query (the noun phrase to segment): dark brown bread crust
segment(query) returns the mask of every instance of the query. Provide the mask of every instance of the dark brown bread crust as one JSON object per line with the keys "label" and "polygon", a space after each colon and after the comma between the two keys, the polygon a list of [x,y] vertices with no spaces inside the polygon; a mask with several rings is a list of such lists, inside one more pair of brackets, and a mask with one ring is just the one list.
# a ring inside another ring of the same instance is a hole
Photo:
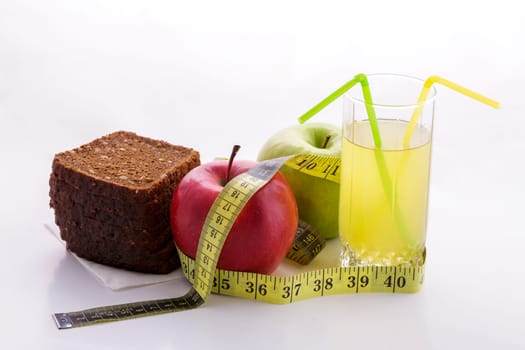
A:
{"label": "dark brown bread crust", "polygon": [[107,242],[113,245],[119,244],[123,246],[120,250],[132,247],[137,253],[146,254],[154,254],[162,249],[168,243],[173,244],[173,239],[170,237],[171,233],[170,227],[159,228],[157,231],[149,231],[143,232],[130,230],[129,228],[95,223],[90,227],[89,219],[79,220],[64,218],[58,218],[57,220],[61,228],[64,228],[64,234],[68,245],[75,241],[80,241],[83,245],[87,245],[92,240]]}
{"label": "dark brown bread crust", "polygon": [[[161,274],[168,273],[180,266],[173,241],[167,241],[164,246],[152,253],[149,252],[139,245],[127,244],[123,242],[106,239],[95,231],[91,232],[84,232],[92,238],[84,239],[75,234],[68,234],[67,248],[83,258],[103,264],[116,267],[139,272]],[[73,229],[66,226],[64,229],[66,232]],[[108,250],[113,253],[107,254]]]}
{"label": "dark brown bread crust", "polygon": [[191,149],[139,136],[133,133],[121,131],[104,136],[78,148],[55,155],[49,182],[50,186],[50,206],[55,210],[55,221],[60,229],[61,237],[67,242],[67,248],[84,258],[104,264],[136,271],[152,273],[167,273],[179,266],[178,259],[169,226],[169,208],[174,188],[186,173],[200,164],[199,153]]}
{"label": "dark brown bread crust", "polygon": [[57,209],[60,207],[69,213],[78,216],[87,216],[101,221],[102,222],[111,221],[115,224],[127,224],[139,227],[144,224],[146,228],[150,228],[160,224],[169,224],[169,218],[165,215],[169,208],[170,202],[167,198],[161,201],[155,200],[149,203],[131,203],[116,199],[107,198],[102,196],[95,196],[84,192],[51,175],[50,182],[50,207]]}
{"label": "dark brown bread crust", "polygon": [[122,224],[118,223],[116,224],[112,221],[102,221],[92,218],[84,216],[71,215],[67,215],[55,216],[55,223],[60,227],[68,227],[75,230],[83,235],[85,231],[89,231],[98,232],[101,236],[120,241],[128,241],[143,245],[148,249],[157,247],[159,242],[163,242],[169,240],[173,240],[171,235],[165,235],[165,231],[170,229],[169,224],[156,225],[155,227],[141,228],[126,223]]}

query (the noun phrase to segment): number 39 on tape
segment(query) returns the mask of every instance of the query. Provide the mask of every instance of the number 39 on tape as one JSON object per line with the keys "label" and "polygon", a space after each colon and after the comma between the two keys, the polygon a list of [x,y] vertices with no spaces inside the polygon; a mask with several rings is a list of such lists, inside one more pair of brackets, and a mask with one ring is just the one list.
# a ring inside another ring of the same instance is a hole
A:
{"label": "number 39 on tape", "polygon": [[[414,293],[420,290],[423,282],[424,272],[424,266],[412,267],[376,266],[353,266],[349,267],[333,267],[310,271],[288,276],[277,276],[243,272],[230,271],[217,269],[214,274],[211,293],[240,297],[277,304],[285,304],[316,297],[340,294],[376,293]],[[184,274],[193,284],[195,264],[194,260],[179,252]]]}

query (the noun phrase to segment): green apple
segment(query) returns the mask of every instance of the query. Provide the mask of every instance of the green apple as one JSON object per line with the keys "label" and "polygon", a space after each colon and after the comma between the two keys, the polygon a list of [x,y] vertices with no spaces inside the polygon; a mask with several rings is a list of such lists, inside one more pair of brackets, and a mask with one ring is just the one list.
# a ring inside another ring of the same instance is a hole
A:
{"label": "green apple", "polygon": [[[293,191],[298,205],[299,217],[314,227],[327,239],[338,237],[339,184],[325,179],[306,174],[284,164],[280,170],[287,180]],[[277,132],[268,139],[261,149],[258,155],[259,161],[297,154],[310,154],[324,156],[341,157],[341,128],[327,123],[305,123],[291,126]]]}

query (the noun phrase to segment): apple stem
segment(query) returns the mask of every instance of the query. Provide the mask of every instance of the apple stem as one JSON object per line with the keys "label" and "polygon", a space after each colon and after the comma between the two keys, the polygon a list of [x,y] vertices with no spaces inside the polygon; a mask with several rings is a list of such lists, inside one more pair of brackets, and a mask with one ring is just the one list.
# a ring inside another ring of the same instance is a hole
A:
{"label": "apple stem", "polygon": [[228,183],[230,180],[231,173],[231,169],[233,162],[233,161],[241,146],[239,145],[234,145],[232,149],[231,156],[230,154],[229,161],[227,171],[226,183]]}
{"label": "apple stem", "polygon": [[323,144],[321,148],[324,149],[327,147],[328,143],[330,140],[332,136],[333,135],[327,134],[325,138]]}

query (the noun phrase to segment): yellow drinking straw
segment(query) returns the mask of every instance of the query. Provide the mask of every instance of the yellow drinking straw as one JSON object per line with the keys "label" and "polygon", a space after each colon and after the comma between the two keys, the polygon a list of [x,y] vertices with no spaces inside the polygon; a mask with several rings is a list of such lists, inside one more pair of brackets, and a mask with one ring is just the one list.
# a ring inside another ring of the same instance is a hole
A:
{"label": "yellow drinking straw", "polygon": [[423,103],[427,98],[430,89],[434,83],[439,83],[449,88],[481,102],[495,108],[500,108],[500,104],[498,102],[460,85],[438,76],[431,76],[425,81],[417,102],[419,106],[414,111],[407,127],[403,140],[403,146],[408,147],[411,138],[422,112],[423,107]]}

